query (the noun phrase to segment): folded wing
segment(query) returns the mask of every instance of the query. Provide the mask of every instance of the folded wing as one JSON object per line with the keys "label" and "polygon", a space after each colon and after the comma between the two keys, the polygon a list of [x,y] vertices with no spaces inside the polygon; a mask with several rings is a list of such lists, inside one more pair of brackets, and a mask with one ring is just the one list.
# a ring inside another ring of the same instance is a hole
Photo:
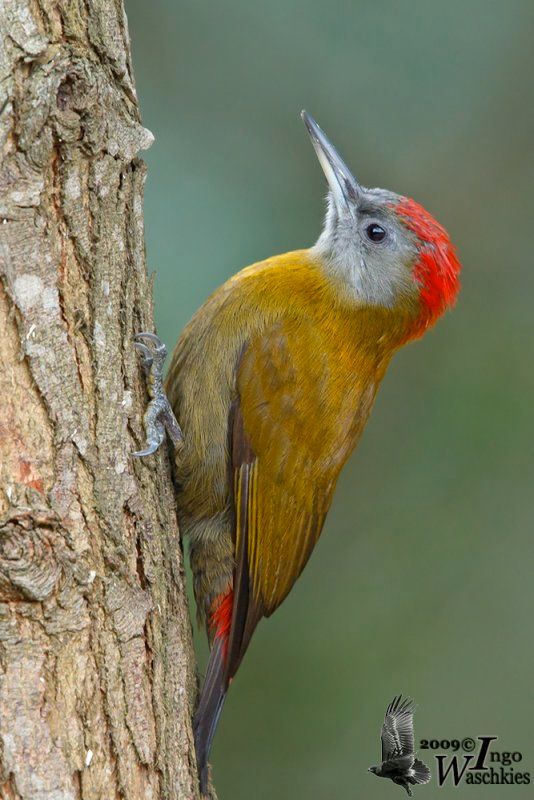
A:
{"label": "folded wing", "polygon": [[331,362],[325,342],[317,340],[319,333],[302,322],[297,326],[282,322],[251,340],[242,357],[237,378],[238,395],[232,410],[230,426],[231,466],[234,478],[235,534],[236,567],[234,585],[233,614],[228,651],[228,678],[235,674],[258,620],[273,613],[287,595],[303,569],[319,537],[340,470],[355,443],[357,398],[348,391],[343,393],[338,409],[331,406],[337,366]]}

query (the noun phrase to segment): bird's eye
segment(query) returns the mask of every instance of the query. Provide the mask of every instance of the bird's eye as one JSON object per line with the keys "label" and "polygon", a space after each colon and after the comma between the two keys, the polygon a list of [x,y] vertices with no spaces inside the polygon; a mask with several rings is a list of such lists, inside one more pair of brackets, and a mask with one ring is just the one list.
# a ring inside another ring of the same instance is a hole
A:
{"label": "bird's eye", "polygon": [[367,226],[366,231],[367,238],[371,241],[375,243],[381,242],[385,239],[386,235],[386,231],[383,227],[376,223],[372,223]]}

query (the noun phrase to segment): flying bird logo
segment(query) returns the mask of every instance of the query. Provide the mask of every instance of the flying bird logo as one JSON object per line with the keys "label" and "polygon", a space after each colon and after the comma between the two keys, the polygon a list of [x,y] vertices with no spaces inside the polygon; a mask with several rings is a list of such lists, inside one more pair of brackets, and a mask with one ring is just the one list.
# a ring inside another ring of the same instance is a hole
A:
{"label": "flying bird logo", "polygon": [[415,706],[412,700],[398,695],[390,704],[387,709],[381,731],[381,753],[382,763],[378,766],[370,766],[369,771],[379,777],[388,778],[396,784],[405,788],[409,796],[413,795],[411,786],[418,784],[425,784],[429,782],[431,775],[429,768],[420,760],[415,757],[414,748],[414,734],[413,717]]}

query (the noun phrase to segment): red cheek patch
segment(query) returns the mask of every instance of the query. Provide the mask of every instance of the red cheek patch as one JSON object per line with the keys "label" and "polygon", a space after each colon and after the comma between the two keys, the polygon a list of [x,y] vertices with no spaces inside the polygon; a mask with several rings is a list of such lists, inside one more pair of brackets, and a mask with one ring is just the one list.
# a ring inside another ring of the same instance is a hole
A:
{"label": "red cheek patch", "polygon": [[446,309],[454,304],[460,287],[459,278],[461,266],[452,243],[446,230],[419,204],[410,198],[404,198],[395,206],[395,211],[402,219],[407,228],[414,232],[422,243],[419,250],[419,256],[414,266],[414,276],[420,287],[421,316],[416,325],[415,335],[420,335],[437,320]]}

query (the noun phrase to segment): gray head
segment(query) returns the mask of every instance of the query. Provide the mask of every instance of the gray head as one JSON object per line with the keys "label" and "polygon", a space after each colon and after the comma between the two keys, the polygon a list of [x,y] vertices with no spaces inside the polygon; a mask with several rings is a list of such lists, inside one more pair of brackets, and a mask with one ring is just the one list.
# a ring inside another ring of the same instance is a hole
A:
{"label": "gray head", "polygon": [[384,189],[368,189],[357,181],[333,145],[312,117],[303,110],[302,116],[328,183],[328,207],[323,231],[312,251],[332,274],[339,278],[352,296],[364,304],[411,311],[422,318],[417,323],[426,328],[453,302],[459,287],[457,276],[460,266],[447,233],[424,208],[410,199]]}

